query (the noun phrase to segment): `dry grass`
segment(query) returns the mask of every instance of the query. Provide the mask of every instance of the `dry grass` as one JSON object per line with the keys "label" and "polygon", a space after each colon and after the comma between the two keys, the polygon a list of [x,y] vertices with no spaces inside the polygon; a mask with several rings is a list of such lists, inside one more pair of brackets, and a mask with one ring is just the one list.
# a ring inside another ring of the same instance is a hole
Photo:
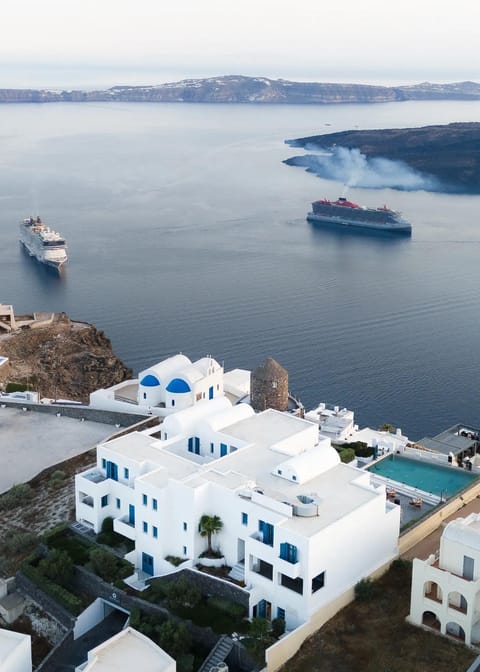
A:
{"label": "dry grass", "polygon": [[375,594],[369,602],[356,601],[341,611],[320,630],[305,642],[297,655],[282,668],[280,672],[406,672],[465,672],[478,654],[461,644],[407,624],[405,618],[409,612],[410,590],[410,566],[406,563],[399,566],[394,565],[387,574],[375,584]]}
{"label": "dry grass", "polygon": [[[5,543],[7,539],[11,540],[13,535],[22,535],[28,533],[33,533],[39,536],[46,531],[62,523],[75,520],[75,489],[74,482],[75,474],[95,464],[95,448],[43,471],[29,482],[32,497],[13,509],[0,511],[0,575],[11,576],[16,572],[21,562],[31,549],[26,549],[17,553],[5,552]],[[64,479],[52,478],[52,474],[59,471],[64,472]]]}

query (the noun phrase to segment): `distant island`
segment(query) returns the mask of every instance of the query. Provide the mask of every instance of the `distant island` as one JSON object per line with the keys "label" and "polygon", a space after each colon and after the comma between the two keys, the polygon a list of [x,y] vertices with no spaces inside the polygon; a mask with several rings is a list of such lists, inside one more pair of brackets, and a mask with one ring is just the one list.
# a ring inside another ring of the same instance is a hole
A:
{"label": "distant island", "polygon": [[277,79],[228,75],[201,79],[188,79],[177,82],[143,86],[115,86],[106,90],[84,91],[80,90],[32,89],[0,89],[0,103],[98,102],[158,102],[213,103],[310,104],[399,102],[413,100],[480,100],[480,83],[468,81],[456,83],[436,84],[425,82],[420,84],[394,87],[358,84],[299,82]]}
{"label": "distant island", "polygon": [[[480,122],[428,126],[417,128],[348,131],[310,136],[286,141],[290,146],[307,148],[311,153],[286,159],[285,164],[303,167],[321,177],[330,178],[334,168],[341,166],[348,172],[347,160],[351,155],[351,150],[357,150],[357,155],[352,157],[352,164],[359,175],[359,157],[363,158],[366,177],[359,176],[355,184],[359,186],[388,186],[401,189],[414,189],[419,188],[434,191],[480,194]],[[375,180],[382,172],[383,184],[375,184]],[[391,162],[388,167],[379,163],[385,159]],[[348,175],[343,175],[343,181],[348,183]],[[398,171],[393,170],[390,166],[398,166]],[[339,179],[338,173],[334,179]]]}

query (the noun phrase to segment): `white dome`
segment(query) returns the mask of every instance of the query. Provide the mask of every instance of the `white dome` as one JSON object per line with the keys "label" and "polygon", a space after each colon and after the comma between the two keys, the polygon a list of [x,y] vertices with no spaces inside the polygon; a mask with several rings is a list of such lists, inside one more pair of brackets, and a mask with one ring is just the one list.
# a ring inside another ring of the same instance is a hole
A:
{"label": "white dome", "polygon": [[231,408],[231,402],[225,397],[217,397],[215,399],[201,402],[195,405],[167,416],[162,425],[163,431],[170,438],[176,436],[184,436],[189,435],[192,427],[196,426],[205,418]]}
{"label": "white dome", "polygon": [[280,477],[300,484],[305,483],[322,474],[339,464],[340,460],[338,453],[331,445],[324,445],[304,452],[277,465],[272,473]]}

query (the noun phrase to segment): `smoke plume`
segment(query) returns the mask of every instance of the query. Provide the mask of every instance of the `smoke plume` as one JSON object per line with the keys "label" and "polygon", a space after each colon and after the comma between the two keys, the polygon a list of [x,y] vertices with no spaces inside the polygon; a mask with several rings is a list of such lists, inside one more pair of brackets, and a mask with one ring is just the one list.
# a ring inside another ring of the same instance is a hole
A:
{"label": "smoke plume", "polygon": [[314,151],[314,153],[293,157],[285,161],[288,165],[303,166],[308,172],[312,172],[321,178],[333,180],[351,186],[366,188],[390,188],[408,191],[418,190],[435,191],[440,190],[440,182],[435,178],[412,169],[406,163],[378,157],[368,157],[355,148],[351,149],[337,145],[320,152],[318,147],[305,147]]}

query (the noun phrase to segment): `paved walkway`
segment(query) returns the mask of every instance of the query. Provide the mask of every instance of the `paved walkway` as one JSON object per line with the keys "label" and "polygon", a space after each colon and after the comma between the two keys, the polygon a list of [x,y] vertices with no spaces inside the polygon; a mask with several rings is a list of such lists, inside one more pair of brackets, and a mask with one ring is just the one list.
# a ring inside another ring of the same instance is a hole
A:
{"label": "paved walkway", "polygon": [[113,425],[86,421],[31,411],[23,411],[19,408],[0,408],[0,493],[7,491],[15,484],[28,481],[44,469],[82,453],[96,445],[100,441],[117,431]]}
{"label": "paved walkway", "polygon": [[471,502],[460,509],[449,517],[445,519],[437,529],[400,557],[410,560],[414,558],[419,558],[423,560],[427,559],[431,554],[435,554],[440,549],[440,539],[444,528],[447,523],[458,518],[465,518],[471,513],[480,513],[480,499],[476,498]]}

